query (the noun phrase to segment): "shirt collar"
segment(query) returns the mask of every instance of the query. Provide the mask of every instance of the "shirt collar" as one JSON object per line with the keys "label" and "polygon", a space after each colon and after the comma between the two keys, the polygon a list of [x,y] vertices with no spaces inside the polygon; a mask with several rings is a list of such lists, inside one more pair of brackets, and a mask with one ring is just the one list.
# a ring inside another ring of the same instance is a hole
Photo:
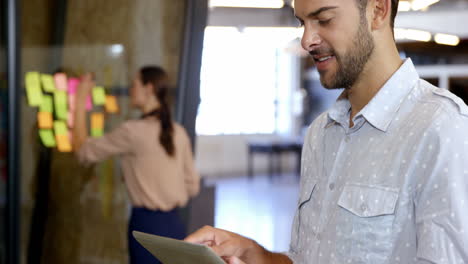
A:
{"label": "shirt collar", "polygon": [[[372,125],[378,129],[385,132],[394,118],[405,98],[410,92],[419,78],[419,76],[410,58],[408,58],[383,86],[371,100],[354,118],[355,119],[360,116],[362,116]],[[342,124],[346,124],[349,117],[349,111],[351,106],[347,98],[346,89],[339,97],[334,105],[330,110],[328,114],[329,120],[328,118],[327,126],[334,121]]]}

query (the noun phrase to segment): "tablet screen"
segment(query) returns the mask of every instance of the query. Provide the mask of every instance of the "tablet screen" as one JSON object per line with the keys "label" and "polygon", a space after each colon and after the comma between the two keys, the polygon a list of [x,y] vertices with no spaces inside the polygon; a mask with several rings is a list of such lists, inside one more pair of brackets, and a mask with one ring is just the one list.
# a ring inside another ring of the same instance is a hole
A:
{"label": "tablet screen", "polygon": [[163,263],[166,264],[186,264],[190,263],[197,264],[225,264],[225,262],[210,249],[204,245],[194,244],[183,241],[135,231],[131,232],[136,240],[145,248],[149,251]]}

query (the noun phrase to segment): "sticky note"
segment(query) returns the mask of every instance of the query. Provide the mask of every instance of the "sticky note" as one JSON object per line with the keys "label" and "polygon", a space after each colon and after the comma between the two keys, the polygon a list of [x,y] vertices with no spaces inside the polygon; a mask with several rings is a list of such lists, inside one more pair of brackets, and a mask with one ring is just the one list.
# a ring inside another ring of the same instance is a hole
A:
{"label": "sticky note", "polygon": [[92,113],[91,116],[91,130],[95,129],[96,130],[103,130],[104,128],[104,114],[102,113]]}
{"label": "sticky note", "polygon": [[67,91],[67,87],[68,85],[67,81],[67,77],[65,73],[56,73],[54,76],[55,86],[57,90],[66,91]]}
{"label": "sticky note", "polygon": [[94,137],[102,137],[103,135],[103,130],[101,129],[91,129],[91,136]]}
{"label": "sticky note", "polygon": [[98,87],[94,87],[92,91],[92,96],[94,105],[105,105],[106,100],[106,96],[104,88],[100,86],[96,86]]}
{"label": "sticky note", "polygon": [[42,143],[47,147],[55,147],[56,145],[56,143],[54,135],[52,130],[48,129],[40,129],[39,131],[39,135]]}
{"label": "sticky note", "polygon": [[116,97],[112,95],[107,95],[106,97],[105,108],[106,112],[111,113],[117,113],[119,109],[118,106]]}
{"label": "sticky note", "polygon": [[68,94],[76,94],[77,88],[80,82],[80,80],[76,78],[70,78],[68,79],[68,83],[67,90]]}
{"label": "sticky note", "polygon": [[68,136],[68,130],[65,122],[63,121],[54,121],[53,127],[54,125],[54,131],[56,135],[64,135]]}
{"label": "sticky note", "polygon": [[37,107],[41,105],[42,101],[42,96],[43,96],[41,88],[40,79],[40,74],[37,72],[27,72],[25,78],[26,92],[29,106]]}
{"label": "sticky note", "polygon": [[43,95],[42,102],[39,108],[39,111],[42,112],[48,112],[52,113],[53,111],[53,100],[52,96],[48,95]]}
{"label": "sticky note", "polygon": [[72,150],[72,148],[70,140],[68,136],[69,135],[56,135],[56,139],[57,147],[60,152],[71,152]]}
{"label": "sticky note", "polygon": [[38,121],[38,125],[40,129],[52,129],[53,127],[53,117],[51,112],[38,112],[37,117]]}
{"label": "sticky note", "polygon": [[55,90],[55,84],[53,76],[48,74],[41,74],[41,79],[43,90],[46,92],[54,92]]}
{"label": "sticky note", "polygon": [[67,93],[64,91],[63,91],[59,90],[61,91],[56,91],[54,94],[55,107],[57,119],[63,120],[67,120],[68,115],[67,102]]}

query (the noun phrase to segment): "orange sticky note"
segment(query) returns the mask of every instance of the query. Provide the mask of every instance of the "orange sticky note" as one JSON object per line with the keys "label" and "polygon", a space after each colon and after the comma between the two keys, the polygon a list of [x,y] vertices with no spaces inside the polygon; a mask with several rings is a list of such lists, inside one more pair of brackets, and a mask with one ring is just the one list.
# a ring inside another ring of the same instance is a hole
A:
{"label": "orange sticky note", "polygon": [[106,95],[105,108],[106,112],[111,113],[117,113],[119,110],[116,97],[112,95]]}
{"label": "orange sticky note", "polygon": [[68,136],[69,135],[58,134],[60,135],[56,135],[56,139],[57,147],[60,152],[71,152],[72,150],[72,148],[70,140]]}
{"label": "orange sticky note", "polygon": [[38,121],[38,125],[40,129],[52,129],[53,127],[53,117],[51,112],[38,112],[37,117]]}
{"label": "orange sticky note", "polygon": [[91,116],[91,130],[103,130],[104,128],[104,114],[102,113],[92,113]]}

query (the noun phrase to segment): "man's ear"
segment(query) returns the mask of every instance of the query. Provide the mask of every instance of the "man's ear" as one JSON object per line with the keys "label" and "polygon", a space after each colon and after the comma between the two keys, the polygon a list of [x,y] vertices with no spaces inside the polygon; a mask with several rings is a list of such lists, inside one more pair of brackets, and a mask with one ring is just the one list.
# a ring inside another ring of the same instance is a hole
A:
{"label": "man's ear", "polygon": [[391,0],[369,0],[368,7],[371,8],[371,16],[370,25],[372,30],[378,30],[382,28],[388,24],[389,26],[390,24],[391,6]]}

